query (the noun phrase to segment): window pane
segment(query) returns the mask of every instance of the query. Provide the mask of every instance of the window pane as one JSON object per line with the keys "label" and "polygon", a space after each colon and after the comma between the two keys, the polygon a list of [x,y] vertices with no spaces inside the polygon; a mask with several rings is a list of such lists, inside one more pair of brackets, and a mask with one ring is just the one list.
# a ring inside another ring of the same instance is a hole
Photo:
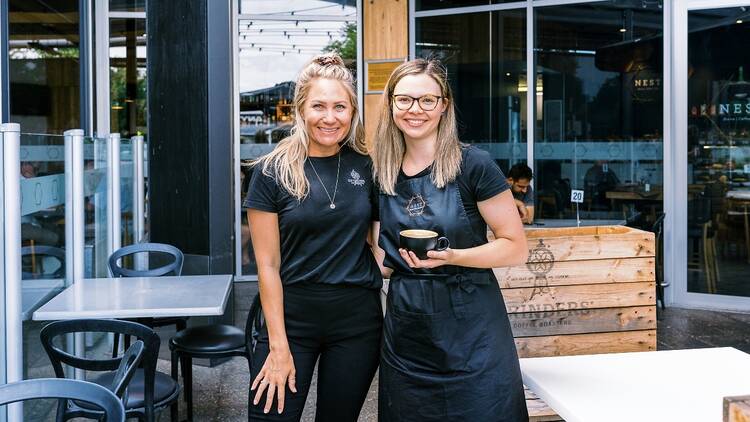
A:
{"label": "window pane", "polygon": [[109,9],[110,11],[123,12],[145,12],[145,6],[146,0],[110,0]]}
{"label": "window pane", "polygon": [[132,19],[110,19],[110,94],[111,98],[110,115],[111,130],[115,133],[119,133],[124,137],[147,134],[147,119],[146,110],[147,103],[146,56],[146,19]]}
{"label": "window pane", "polygon": [[662,209],[662,10],[654,3],[633,4],[629,1],[609,1],[590,4],[535,8],[535,61],[536,65],[535,96],[535,161],[538,215],[543,218],[575,218],[575,208],[570,205],[570,189],[584,190],[584,201],[580,206],[581,218],[628,222],[648,229]]}
{"label": "window pane", "polygon": [[461,140],[489,150],[505,173],[516,161],[526,161],[526,96],[525,79],[526,69],[525,10],[514,10],[422,18],[416,19],[416,56],[421,57],[434,57],[440,59],[447,67],[451,86],[453,90]]}
{"label": "window pane", "polygon": [[688,73],[688,110],[682,111],[688,113],[687,137],[688,149],[687,236],[688,292],[741,296],[749,296],[746,275],[750,266],[750,244],[748,216],[750,208],[750,84],[747,79],[748,65],[746,43],[750,28],[747,23],[747,11],[740,7],[688,11],[688,69],[675,69]]}
{"label": "window pane", "polygon": [[525,0],[416,0],[416,11],[433,10],[440,9],[466,7],[498,4],[516,2]]}
{"label": "window pane", "polygon": [[[296,78],[301,68],[316,55],[326,51],[335,51],[341,56],[352,72],[356,74],[357,47],[356,4],[355,0],[335,1],[301,0],[278,1],[258,0],[241,0],[241,13],[253,16],[263,16],[262,20],[243,17],[238,21],[239,51],[240,119],[241,203],[236,205],[242,207],[246,194],[251,172],[249,161],[271,151],[277,142],[287,136],[292,126],[293,112],[292,104]],[[257,273],[250,239],[245,210],[241,209],[241,233],[236,234],[241,240],[242,275],[253,275]],[[316,20],[314,16],[324,16],[331,20]],[[269,14],[275,15],[273,20],[269,20]]]}
{"label": "window pane", "polygon": [[53,2],[28,0],[9,0],[9,44],[10,120],[20,124],[25,132],[59,134],[69,129],[80,127],[79,36],[79,0],[61,0]]}

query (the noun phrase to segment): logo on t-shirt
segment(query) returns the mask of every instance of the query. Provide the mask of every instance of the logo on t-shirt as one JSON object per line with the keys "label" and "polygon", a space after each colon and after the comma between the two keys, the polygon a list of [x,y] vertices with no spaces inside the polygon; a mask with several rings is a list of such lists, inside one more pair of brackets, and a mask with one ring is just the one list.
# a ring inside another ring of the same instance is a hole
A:
{"label": "logo on t-shirt", "polygon": [[359,173],[355,170],[351,170],[349,179],[347,179],[348,182],[355,186],[363,186],[365,183],[365,179],[361,177]]}
{"label": "logo on t-shirt", "polygon": [[407,210],[410,216],[417,216],[422,215],[426,206],[426,202],[420,194],[417,194],[410,199],[406,207],[406,211]]}

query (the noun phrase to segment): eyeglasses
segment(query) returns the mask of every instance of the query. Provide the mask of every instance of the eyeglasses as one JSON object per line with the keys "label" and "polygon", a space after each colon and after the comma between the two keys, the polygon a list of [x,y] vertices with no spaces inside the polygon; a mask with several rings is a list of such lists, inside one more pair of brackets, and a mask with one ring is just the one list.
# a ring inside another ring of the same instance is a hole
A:
{"label": "eyeglasses", "polygon": [[413,97],[406,95],[393,95],[394,104],[397,109],[404,111],[411,109],[411,108],[416,100],[422,111],[431,111],[435,109],[439,101],[438,100],[445,97],[428,94],[420,97]]}

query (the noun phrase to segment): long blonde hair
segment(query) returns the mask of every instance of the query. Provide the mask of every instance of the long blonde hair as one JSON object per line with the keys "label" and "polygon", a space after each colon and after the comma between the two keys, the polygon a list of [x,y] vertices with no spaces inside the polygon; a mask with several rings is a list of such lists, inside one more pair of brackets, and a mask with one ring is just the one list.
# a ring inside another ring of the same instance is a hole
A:
{"label": "long blonde hair", "polygon": [[395,195],[395,186],[406,149],[403,134],[394,122],[392,100],[395,87],[402,78],[408,75],[428,75],[440,86],[442,99],[446,105],[445,113],[441,117],[438,127],[437,142],[431,178],[436,187],[443,188],[457,177],[461,170],[461,146],[458,137],[452,91],[447,81],[447,71],[439,61],[432,59],[415,59],[399,65],[392,73],[383,92],[380,115],[371,153],[373,164],[373,173],[382,191],[390,195]]}
{"label": "long blonde hair", "polygon": [[341,146],[348,145],[356,152],[363,155],[367,153],[364,136],[364,131],[360,122],[360,115],[354,87],[355,81],[350,71],[346,68],[342,59],[334,53],[315,56],[301,71],[296,81],[294,100],[294,125],[289,136],[280,141],[274,150],[252,163],[254,165],[260,164],[264,174],[274,178],[276,182],[299,201],[303,200],[309,192],[309,182],[305,176],[304,167],[305,162],[308,157],[309,137],[304,120],[301,113],[307,99],[310,87],[316,79],[330,79],[340,81],[348,93],[350,103],[353,109],[351,127]]}

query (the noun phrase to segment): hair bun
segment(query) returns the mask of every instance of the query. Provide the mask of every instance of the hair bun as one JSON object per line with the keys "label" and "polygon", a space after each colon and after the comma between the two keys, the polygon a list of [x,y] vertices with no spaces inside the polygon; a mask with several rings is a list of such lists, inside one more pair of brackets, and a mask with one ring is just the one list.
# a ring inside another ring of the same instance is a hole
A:
{"label": "hair bun", "polygon": [[312,61],[317,64],[321,66],[329,66],[331,65],[344,66],[343,60],[338,54],[334,53],[327,53],[314,57]]}

